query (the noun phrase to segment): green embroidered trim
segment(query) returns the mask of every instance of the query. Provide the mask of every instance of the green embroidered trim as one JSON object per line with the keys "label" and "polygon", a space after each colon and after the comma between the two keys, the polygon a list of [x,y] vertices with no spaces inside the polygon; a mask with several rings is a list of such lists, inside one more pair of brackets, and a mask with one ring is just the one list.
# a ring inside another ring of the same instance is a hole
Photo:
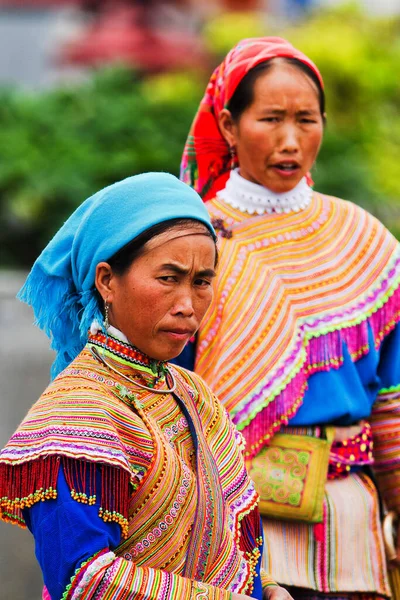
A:
{"label": "green embroidered trim", "polygon": [[95,558],[97,554],[100,554],[97,552],[94,554],[85,561],[75,570],[74,574],[70,577],[70,582],[66,587],[62,597],[61,596],[61,600],[67,600],[68,595],[71,588],[77,576],[83,568]]}
{"label": "green embroidered trim", "polygon": [[117,382],[116,381],[115,387],[118,391],[117,396],[122,400],[129,406],[132,404],[138,409],[142,409],[144,406],[144,404],[138,400],[136,395],[132,392],[125,386]]}
{"label": "green embroidered trim", "polygon": [[6,512],[1,512],[1,518],[4,522],[8,522],[12,524],[15,524],[25,529],[27,527],[24,520],[22,518],[15,514]]}
{"label": "green embroidered trim", "polygon": [[[259,412],[260,412],[266,407],[288,386],[291,381],[300,371],[306,361],[306,349],[304,346],[301,350],[298,364],[293,367],[290,374],[271,394],[265,401],[255,408],[251,414],[245,420],[241,422],[236,424],[236,428],[240,431],[246,428]],[[302,396],[296,400],[296,406],[301,400]],[[233,416],[236,413],[232,412]],[[273,425],[280,425],[277,423]]]}
{"label": "green embroidered trim", "polygon": [[[117,355],[111,351],[106,348],[101,347],[101,351],[103,355],[104,354],[108,357],[126,366],[132,367],[137,370],[152,376],[157,375],[161,380],[165,375],[165,365],[160,361],[151,361],[149,366],[143,366],[128,360],[119,355]],[[90,344],[90,339],[88,343]],[[93,345],[97,347],[94,343]]]}
{"label": "green embroidered trim", "polygon": [[390,388],[381,388],[378,393],[378,395],[382,394],[386,394],[396,392],[400,392],[400,384],[397,384],[399,385],[388,387]]}
{"label": "green embroidered trim", "polygon": [[[290,374],[271,394],[266,400],[258,405],[247,417],[244,421],[236,424],[237,429],[241,431],[247,427],[256,416],[260,412],[264,409],[282,392],[301,370],[306,362],[307,357],[306,350],[311,339],[318,338],[333,332],[359,325],[363,322],[367,321],[371,316],[385,305],[389,299],[397,290],[400,284],[400,275],[396,280],[394,286],[385,294],[383,298],[379,299],[374,307],[367,313],[350,320],[337,325],[327,326],[315,333],[309,333],[305,335],[302,348],[298,359],[298,363],[292,369]],[[362,355],[359,351],[351,355],[353,360],[358,358]],[[389,330],[391,325],[395,324],[398,320],[394,320],[385,327],[385,330]],[[334,364],[336,360],[330,361],[329,359],[323,364],[329,365]],[[281,420],[282,421],[290,415],[282,415]],[[242,406],[238,406],[236,413],[240,411]],[[381,340],[383,336],[381,335],[375,341]],[[244,399],[242,404],[247,403]],[[231,414],[235,416],[235,412]]]}

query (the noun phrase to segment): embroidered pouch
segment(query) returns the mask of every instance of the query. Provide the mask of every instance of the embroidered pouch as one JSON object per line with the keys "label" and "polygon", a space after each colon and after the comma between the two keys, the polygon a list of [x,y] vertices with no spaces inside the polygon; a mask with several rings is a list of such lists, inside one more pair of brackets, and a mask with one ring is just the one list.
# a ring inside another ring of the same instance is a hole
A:
{"label": "embroidered pouch", "polygon": [[260,497],[259,506],[260,513],[265,517],[316,523],[323,522],[323,504],[329,461],[330,450],[334,434],[334,428],[325,428],[326,439],[302,435],[279,433],[274,435],[269,446],[262,449],[258,455],[252,459],[249,471],[250,476],[253,480]]}

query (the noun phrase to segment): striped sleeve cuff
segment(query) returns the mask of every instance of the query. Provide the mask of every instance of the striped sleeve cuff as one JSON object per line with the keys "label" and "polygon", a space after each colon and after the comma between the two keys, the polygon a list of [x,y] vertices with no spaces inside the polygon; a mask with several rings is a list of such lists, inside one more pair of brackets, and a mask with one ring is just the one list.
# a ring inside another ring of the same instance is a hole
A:
{"label": "striped sleeve cuff", "polygon": [[263,590],[267,587],[275,585],[278,585],[266,571],[262,568],[261,569],[260,573],[261,579],[262,588]]}

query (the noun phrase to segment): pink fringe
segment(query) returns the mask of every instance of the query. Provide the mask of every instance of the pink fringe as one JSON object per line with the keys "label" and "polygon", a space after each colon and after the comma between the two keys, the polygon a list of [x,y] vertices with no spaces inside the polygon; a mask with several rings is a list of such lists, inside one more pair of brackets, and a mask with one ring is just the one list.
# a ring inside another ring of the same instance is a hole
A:
{"label": "pink fringe", "polygon": [[46,587],[44,587],[42,593],[42,600],[52,600],[50,595]]}
{"label": "pink fringe", "polygon": [[[302,403],[304,395],[308,387],[308,378],[314,373],[338,369],[344,362],[343,345],[345,344],[353,361],[356,361],[369,352],[368,333],[368,324],[372,331],[375,347],[378,350],[383,340],[394,327],[400,319],[400,288],[397,288],[384,305],[361,323],[327,333],[310,339],[308,343],[306,360],[301,370],[290,381],[281,393],[272,400],[266,407],[262,409],[242,431],[247,442],[246,455],[251,458],[255,456],[263,446],[267,445],[272,435],[284,425],[296,414]],[[236,423],[240,422],[241,413],[233,419]],[[260,399],[264,396],[261,391]]]}

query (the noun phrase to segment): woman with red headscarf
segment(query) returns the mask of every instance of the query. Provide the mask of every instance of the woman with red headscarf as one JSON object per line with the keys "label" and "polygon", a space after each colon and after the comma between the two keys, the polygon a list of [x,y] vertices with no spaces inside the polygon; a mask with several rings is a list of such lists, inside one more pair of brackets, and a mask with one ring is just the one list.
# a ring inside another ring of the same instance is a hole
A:
{"label": "woman with red headscarf", "polygon": [[[246,439],[249,467],[260,493],[265,535],[264,567],[297,598],[317,599],[321,597],[373,599],[390,596],[381,521],[385,509],[398,513],[400,480],[400,245],[378,220],[353,203],[313,191],[310,173],[322,142],[325,118],[324,83],[314,62],[281,38],[254,38],[240,41],[214,71],[188,137],[181,167],[181,178],[201,193],[219,236],[220,263],[214,297],[199,330],[196,341],[179,360],[200,374],[222,401]],[[390,559],[397,565],[400,552],[392,547]]]}

